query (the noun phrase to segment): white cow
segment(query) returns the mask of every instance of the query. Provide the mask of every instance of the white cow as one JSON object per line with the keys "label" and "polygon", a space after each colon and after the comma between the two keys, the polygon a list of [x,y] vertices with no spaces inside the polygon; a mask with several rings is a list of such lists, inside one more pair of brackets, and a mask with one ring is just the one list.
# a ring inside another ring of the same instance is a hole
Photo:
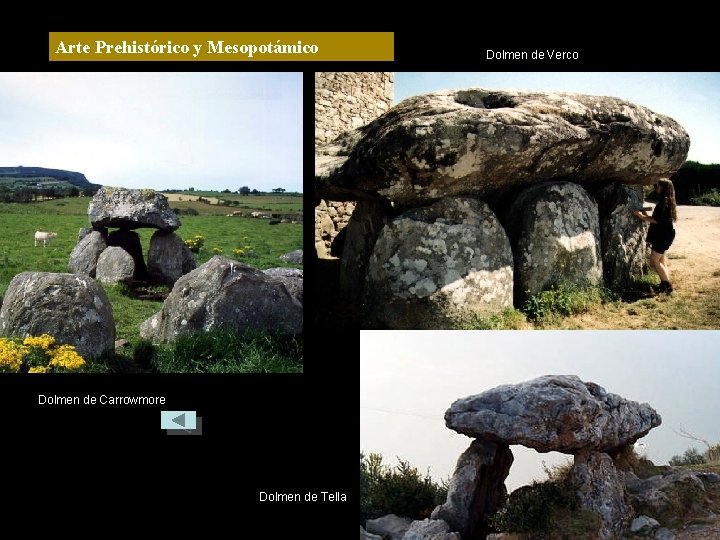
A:
{"label": "white cow", "polygon": [[53,232],[44,232],[39,230],[35,232],[35,247],[37,247],[39,241],[43,242],[43,247],[46,247],[48,242],[53,238],[57,236],[57,233]]}

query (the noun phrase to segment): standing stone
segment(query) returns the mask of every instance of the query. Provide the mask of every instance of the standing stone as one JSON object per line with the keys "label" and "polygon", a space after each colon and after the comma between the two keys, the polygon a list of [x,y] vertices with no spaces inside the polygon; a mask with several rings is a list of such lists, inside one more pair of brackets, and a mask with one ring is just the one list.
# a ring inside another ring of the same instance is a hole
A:
{"label": "standing stone", "polygon": [[133,259],[125,250],[119,247],[109,247],[102,252],[98,260],[96,272],[98,281],[111,284],[130,284],[133,279],[135,267]]}
{"label": "standing stone", "polygon": [[77,242],[79,243],[81,240],[91,233],[95,231],[99,232],[106,238],[108,234],[107,228],[83,227],[79,229]]}
{"label": "standing stone", "polygon": [[94,278],[96,274],[96,270],[97,262],[101,254],[107,247],[107,236],[100,231],[94,230],[82,238],[76,245],[71,253],[68,266],[70,272],[76,274],[84,274]]}
{"label": "standing stone", "polygon": [[504,483],[513,461],[513,455],[508,445],[479,440],[474,440],[469,447],[459,458],[449,486],[447,499],[445,503],[435,508],[431,515],[432,519],[442,519],[449,525],[451,530],[459,531],[464,539],[483,539],[491,531],[486,517],[493,515],[504,503],[507,497],[507,491]]}
{"label": "standing stone", "polygon": [[599,285],[603,279],[598,210],[597,204],[581,186],[568,182],[542,184],[529,188],[522,192],[512,204],[509,213],[509,231],[515,257],[515,285],[519,298],[532,296],[554,284],[569,284],[578,286]]}
{"label": "standing stone", "polygon": [[383,228],[376,243],[368,265],[367,304],[373,310],[369,313],[370,325],[395,329],[425,329],[449,327],[468,318],[498,312],[512,305],[513,279],[513,261],[509,242],[502,227],[489,207],[481,201],[463,198],[443,199],[428,207],[414,209],[404,213]]}
{"label": "standing stone", "polygon": [[602,523],[599,534],[600,540],[608,540],[619,538],[621,533],[632,514],[632,508],[625,502],[624,474],[616,469],[609,455],[601,452],[583,451],[576,455],[571,474],[570,480],[577,488],[577,496],[580,507],[595,512],[601,516]]}
{"label": "standing stone", "polygon": [[127,229],[120,229],[110,233],[107,240],[108,246],[113,246],[120,247],[128,253],[133,259],[135,267],[135,272],[134,279],[141,281],[147,280],[148,273],[143,254],[143,251],[139,235],[135,232]]}
{"label": "standing stone", "polygon": [[640,190],[631,188],[622,184],[615,183],[599,190],[597,197],[599,203],[603,269],[606,284],[614,288],[625,289],[630,285],[633,276],[639,276],[644,273],[646,253],[646,238],[648,227],[647,223],[634,216],[632,212],[643,208],[643,202]]}
{"label": "standing stone", "polygon": [[173,341],[179,336],[229,327],[241,331],[249,329],[295,334],[301,334],[303,330],[303,306],[280,281],[271,278],[259,270],[221,256],[215,256],[209,261],[177,280],[171,292],[166,299],[161,312],[149,318],[140,327],[140,337],[157,342]]}
{"label": "standing stone", "polygon": [[168,231],[173,231],[180,227],[180,222],[177,216],[171,209],[165,196],[150,189],[136,189],[116,188],[104,186],[93,197],[87,209],[92,227],[114,227],[126,229],[134,229],[144,227],[156,228]]}
{"label": "standing stone", "polygon": [[157,230],[151,238],[148,256],[148,272],[151,282],[159,284],[174,284],[182,276],[195,269],[197,265],[194,255],[177,234],[170,232]]}
{"label": "standing stone", "polygon": [[[377,239],[384,226],[389,222],[391,214],[391,207],[387,202],[369,201],[359,201],[346,228],[346,236],[340,270],[340,287],[342,303],[359,307],[363,297],[369,261]],[[360,307],[361,311],[365,311],[366,307]]]}
{"label": "standing stone", "polygon": [[115,336],[115,324],[111,305],[105,291],[94,279],[83,275],[41,272],[24,272],[15,276],[9,286],[0,313],[0,336],[38,336],[46,333],[54,337],[58,343],[73,345],[81,356],[86,359],[97,357],[114,350]]}

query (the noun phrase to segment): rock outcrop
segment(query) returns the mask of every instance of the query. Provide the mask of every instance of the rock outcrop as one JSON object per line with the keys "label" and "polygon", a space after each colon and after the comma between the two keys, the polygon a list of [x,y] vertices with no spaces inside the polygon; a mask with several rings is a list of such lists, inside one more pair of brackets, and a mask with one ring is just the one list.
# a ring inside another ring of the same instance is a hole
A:
{"label": "rock outcrop", "polygon": [[92,278],[82,275],[41,272],[24,272],[15,276],[10,283],[0,311],[0,336],[38,336],[46,333],[54,337],[58,343],[73,345],[81,356],[86,359],[97,357],[114,350],[115,336],[115,326],[111,304],[103,288]]}
{"label": "rock outcrop", "polygon": [[512,305],[513,289],[512,254],[508,240],[500,223],[487,205],[474,199],[446,198],[428,207],[418,208],[404,213],[383,228],[376,242],[368,264],[367,289],[367,304],[373,311],[368,317],[382,327],[400,329],[447,327],[451,323],[478,315],[484,315]]}
{"label": "rock outcrop", "polygon": [[608,392],[596,383],[582,381],[575,375],[549,375],[515,385],[503,385],[477,395],[460,399],[453,403],[445,414],[446,425],[451,429],[469,436],[505,444],[520,444],[541,452],[557,451],[572,454],[589,449],[605,452],[613,451],[633,443],[661,423],[661,417],[650,405],[637,403]]}
{"label": "rock outcrop", "polygon": [[673,119],[622,99],[571,93],[534,92],[471,88],[463,90],[436,92],[407,99],[368,125],[351,131],[331,143],[316,147],[316,196],[338,200],[360,200],[363,194],[377,194],[401,204],[418,204],[446,196],[473,195],[485,197],[510,189],[550,180],[571,178],[575,182],[591,185],[616,181],[628,184],[650,184],[675,172],[686,159],[690,141],[687,132]]}

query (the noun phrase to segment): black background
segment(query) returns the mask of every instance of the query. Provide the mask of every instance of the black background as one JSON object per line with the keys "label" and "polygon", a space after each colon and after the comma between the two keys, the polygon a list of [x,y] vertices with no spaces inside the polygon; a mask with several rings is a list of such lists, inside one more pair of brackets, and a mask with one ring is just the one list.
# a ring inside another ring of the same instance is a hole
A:
{"label": "black background", "polygon": [[[199,524],[208,538],[221,526],[236,524],[239,538],[284,538],[304,533],[313,538],[346,538],[357,533],[359,338],[357,331],[330,331],[305,324],[305,372],[301,375],[51,375],[32,377],[8,374],[0,377],[0,460],[11,467],[40,473],[32,485],[48,496],[64,489],[82,488],[84,496],[75,517],[97,507],[116,517],[117,528],[129,527],[137,516],[156,516],[158,524]],[[509,31],[494,39],[486,30],[462,31],[438,24],[413,31],[379,26],[352,30],[395,31],[395,63],[220,62],[214,63],[76,62],[48,63],[48,31],[29,28],[9,30],[1,38],[3,71],[304,71],[304,190],[306,198],[305,247],[312,250],[314,226],[311,219],[314,159],[314,71],[713,71],[720,63],[714,59],[716,48],[670,35],[642,35],[618,29],[582,33],[583,39],[554,31],[535,37]],[[37,395],[165,395],[166,406],[40,406]],[[202,437],[168,437],[159,427],[160,409],[195,410],[204,418]],[[347,503],[259,504],[258,491],[275,492],[341,491],[349,497]],[[579,51],[579,61],[486,61],[485,49],[529,50],[544,49]],[[322,291],[305,291],[305,321],[313,321],[313,297]],[[298,28],[274,28],[264,23],[248,30],[278,31]],[[64,24],[47,30],[77,31],[77,25]],[[216,25],[194,30],[211,31],[239,31]],[[263,534],[240,534],[251,525],[261,527]],[[190,30],[164,25],[149,30],[164,31]],[[315,284],[312,268],[306,268],[306,283]],[[176,512],[176,519],[164,518],[162,508]],[[142,30],[136,25],[111,30]],[[0,103],[0,130],[3,108],[10,105]],[[93,31],[110,30],[98,25]]]}

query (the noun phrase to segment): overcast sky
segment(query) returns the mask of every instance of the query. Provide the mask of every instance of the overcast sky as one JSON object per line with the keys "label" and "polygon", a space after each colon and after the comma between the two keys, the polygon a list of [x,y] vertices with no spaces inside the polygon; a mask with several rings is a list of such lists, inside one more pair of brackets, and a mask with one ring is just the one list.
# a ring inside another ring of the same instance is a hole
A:
{"label": "overcast sky", "polygon": [[302,73],[0,73],[0,166],[37,166],[81,172],[93,183],[132,188],[155,188],[238,189],[244,185],[264,192],[281,186],[288,191],[302,191]]}
{"label": "overcast sky", "polygon": [[649,108],[655,112],[672,117],[686,129],[690,136],[691,142],[688,159],[705,163],[720,163],[720,72],[685,73],[579,72],[575,73],[527,72],[481,72],[414,73],[396,72],[395,77],[395,103],[408,97],[437,90],[482,87],[495,89],[506,88],[583,93],[618,97]]}
{"label": "overcast sky", "polygon": [[[548,374],[575,374],[583,380],[596,382],[608,391],[639,402],[648,402],[661,414],[663,422],[643,439],[648,457],[660,465],[691,446],[704,450],[704,445],[681,437],[673,431],[682,428],[713,443],[720,443],[720,418],[715,412],[720,409],[720,332],[710,331],[362,331],[361,335],[360,428],[360,451],[382,454],[387,465],[397,465],[397,456],[438,480],[450,477],[460,454],[469,446],[471,439],[445,427],[443,415],[453,401],[504,384],[514,384]],[[542,460],[549,465],[567,460],[561,453],[543,454],[518,446],[511,446],[515,459],[508,481],[508,488],[514,489],[535,479],[544,479]]]}

